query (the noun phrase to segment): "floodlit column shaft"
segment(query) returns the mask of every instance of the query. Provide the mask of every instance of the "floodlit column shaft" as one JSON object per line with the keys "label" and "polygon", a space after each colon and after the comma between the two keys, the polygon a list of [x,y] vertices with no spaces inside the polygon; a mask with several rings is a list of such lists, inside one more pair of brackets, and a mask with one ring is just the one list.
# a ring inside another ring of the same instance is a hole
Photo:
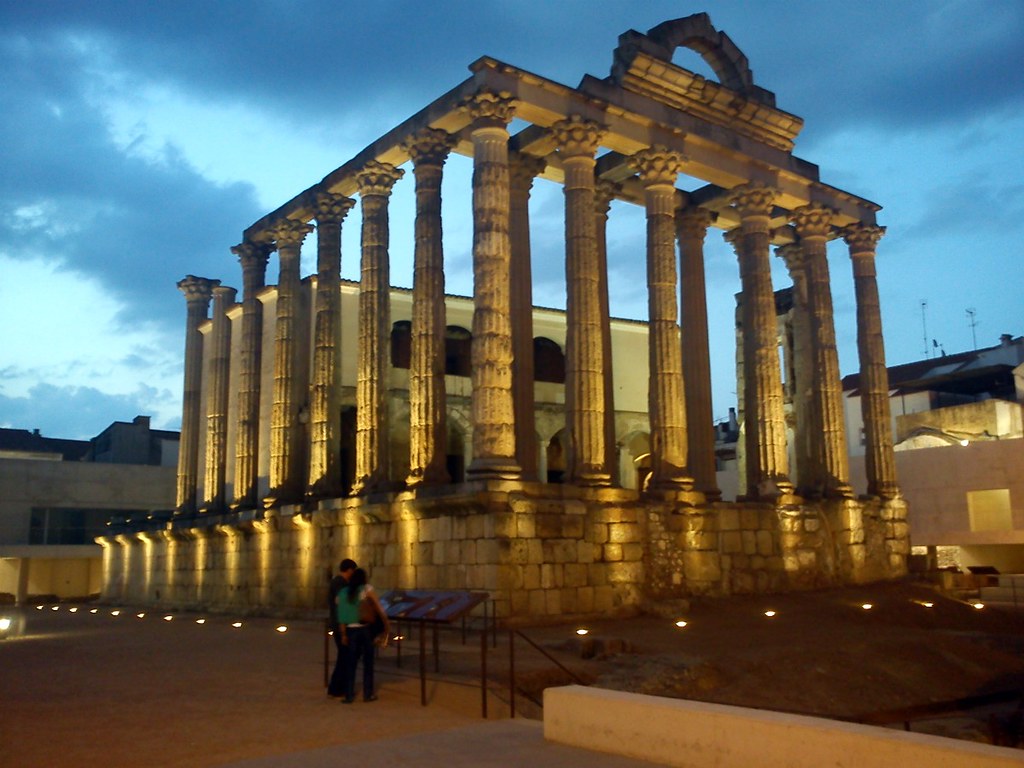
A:
{"label": "floodlit column shaft", "polygon": [[452,139],[446,132],[427,129],[413,137],[408,146],[414,165],[416,199],[414,272],[409,383],[410,413],[410,470],[407,483],[411,486],[449,482],[446,466],[447,433],[445,375],[445,335],[446,325],[442,239],[441,186],[443,167],[452,146]]}
{"label": "floodlit column shaft", "polygon": [[205,507],[213,512],[222,511],[226,505],[225,492],[227,449],[227,413],[229,393],[229,375],[231,340],[231,324],[226,312],[235,303],[236,289],[219,285],[213,291],[212,326],[210,336],[212,347],[208,363],[208,377],[205,474],[204,486],[205,494]]}
{"label": "floodlit column shaft", "polygon": [[776,315],[769,260],[769,227],[774,191],[760,185],[748,184],[733,189],[732,200],[741,217],[741,234],[739,239],[740,273],[743,296],[743,358],[745,370],[744,389],[746,469],[749,496],[770,498],[793,490],[789,479],[782,390],[777,341]]}
{"label": "floodlit column shaft", "polygon": [[569,482],[581,485],[601,486],[610,484],[610,475],[606,463],[604,412],[605,400],[605,348],[602,337],[599,258],[594,210],[595,204],[594,154],[599,144],[601,130],[594,124],[574,117],[555,124],[552,129],[562,160],[564,172],[567,307],[566,391],[567,421],[570,428],[568,474]]}
{"label": "floodlit column shaft", "polygon": [[296,383],[298,340],[300,272],[300,250],[303,239],[312,229],[312,225],[286,219],[267,234],[274,239],[279,255],[280,268],[276,302],[274,376],[270,437],[270,490],[267,505],[296,501],[300,495],[297,441],[299,429]]}
{"label": "floodlit column shaft", "polygon": [[533,315],[529,199],[534,178],[544,170],[545,162],[539,158],[518,154],[510,157],[510,192],[511,288],[510,307],[513,351],[513,392],[515,423],[516,462],[521,467],[523,480],[538,480],[538,449],[535,424],[534,389],[535,367],[533,341]]}
{"label": "floodlit column shaft", "polygon": [[515,419],[512,390],[512,344],[510,310],[511,302],[510,275],[511,250],[509,224],[510,203],[507,125],[513,114],[513,101],[500,95],[485,92],[477,95],[467,105],[473,119],[472,136],[474,154],[473,197],[474,236],[473,243],[474,282],[474,304],[472,350],[472,383],[473,459],[466,472],[473,477],[517,479],[522,475],[516,460]]}
{"label": "floodlit column shaft", "polygon": [[832,212],[820,206],[805,206],[794,211],[794,222],[806,260],[808,306],[811,329],[812,353],[812,389],[816,422],[814,449],[821,472],[822,492],[827,496],[845,497],[851,495],[842,390],[835,334],[832,298],[825,240],[831,229]]}
{"label": "floodlit column shaft", "polygon": [[609,281],[606,232],[611,202],[621,190],[617,184],[600,180],[595,187],[595,231],[598,259],[598,270],[601,334],[604,362],[603,380],[604,384],[603,418],[605,437],[605,462],[613,486],[620,483],[615,427],[614,376],[611,337],[611,323],[609,293]]}
{"label": "floodlit column shaft", "polygon": [[368,493],[381,488],[388,481],[389,463],[389,431],[387,385],[390,329],[389,237],[388,199],[394,185],[405,173],[389,164],[371,161],[357,176],[362,212],[361,253],[361,275],[359,309],[359,342],[357,388],[356,464],[354,493]]}
{"label": "floodlit column shaft", "polygon": [[265,245],[246,241],[231,249],[239,258],[243,272],[243,295],[238,392],[238,415],[233,507],[253,508],[256,503],[258,475],[259,425],[263,311],[257,293],[265,286],[265,273],[269,251]]}
{"label": "floodlit column shaft", "polygon": [[310,441],[308,481],[308,493],[315,497],[332,497],[341,494],[340,457],[340,346],[341,324],[340,300],[341,248],[341,223],[354,204],[352,198],[323,192],[317,199],[315,216],[317,229],[317,278],[315,302],[313,365],[309,409]]}
{"label": "floodlit column shaft", "polygon": [[200,431],[200,404],[202,376],[203,337],[197,328],[206,319],[213,288],[219,285],[219,281],[189,275],[176,285],[185,296],[187,305],[182,423],[177,476],[177,509],[182,512],[195,512],[198,472],[198,451]]}
{"label": "floodlit column shaft", "polygon": [[892,438],[888,375],[886,366],[879,296],[876,276],[875,253],[877,243],[884,233],[884,227],[856,225],[844,229],[844,238],[849,247],[853,266],[857,312],[858,348],[860,364],[861,402],[865,434],[868,493],[887,499],[898,498],[900,494],[897,482]]}
{"label": "floodlit column shaft", "polygon": [[817,420],[814,416],[813,378],[812,374],[813,360],[808,300],[807,272],[803,250],[799,244],[791,243],[776,249],[776,254],[784,260],[793,283],[793,314],[792,323],[793,343],[792,362],[793,406],[796,423],[794,433],[794,466],[792,470],[798,487],[803,492],[810,495],[822,485],[820,464],[813,446],[816,442],[815,432]]}
{"label": "floodlit column shaft", "polygon": [[694,478],[695,488],[714,498],[721,496],[717,486],[708,329],[706,287],[703,250],[707,229],[712,221],[712,213],[700,208],[684,208],[676,214],[676,228],[680,252],[681,309],[682,321],[682,368],[685,373],[685,395],[689,453],[687,465]]}
{"label": "floodlit column shaft", "polygon": [[692,490],[693,482],[686,469],[687,445],[685,392],[682,372],[680,330],[678,324],[677,278],[675,255],[675,181],[684,161],[683,156],[665,149],[651,147],[632,156],[631,163],[640,173],[640,181],[644,185],[647,222],[647,274],[649,309],[649,411],[651,438],[651,469],[650,490]]}

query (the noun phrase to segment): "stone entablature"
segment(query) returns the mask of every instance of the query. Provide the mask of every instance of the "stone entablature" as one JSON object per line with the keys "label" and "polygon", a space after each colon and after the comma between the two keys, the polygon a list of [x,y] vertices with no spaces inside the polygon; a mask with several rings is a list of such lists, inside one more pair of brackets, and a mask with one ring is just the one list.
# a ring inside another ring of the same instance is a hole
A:
{"label": "stone entablature", "polygon": [[[908,539],[893,458],[875,259],[878,205],[821,182],[817,167],[791,154],[802,120],[776,108],[773,94],[756,85],[744,55],[703,13],[622,36],[608,78],[586,76],[575,89],[486,57],[472,63],[470,76],[304,192],[247,228],[238,247],[244,286],[239,312],[221,291],[214,322],[200,330],[215,282],[190,276],[182,284],[188,299],[185,396],[177,516],[161,531],[143,530],[105,539],[112,582],[148,601],[161,581],[184,600],[235,605],[232,589],[259,610],[301,608],[320,568],[347,554],[375,568],[375,582],[404,587],[477,587],[494,593],[506,618],[613,611],[690,594],[765,591],[900,575]],[[702,242],[709,229],[721,229],[735,250],[744,297],[738,325],[742,479],[739,498],[720,502],[706,430],[711,407]],[[851,498],[825,242],[840,238],[849,246],[856,288],[869,498]],[[564,185],[566,306],[554,338],[540,335],[530,287],[529,191],[535,176]],[[649,315],[635,344],[618,343],[632,328],[609,318],[606,228],[615,201],[644,206],[647,227],[635,244],[646,276]],[[440,192],[449,153],[472,159],[472,299],[445,298]],[[797,288],[793,324],[802,331],[791,365],[812,391],[787,423],[770,263],[772,246],[783,247]],[[413,299],[397,312],[390,261],[389,197],[412,177],[417,195]],[[360,286],[347,304],[339,273],[342,219],[355,204],[361,213]],[[671,62],[679,46],[702,54],[722,81],[715,85]],[[300,278],[298,248],[315,221],[318,228],[317,277]],[[140,542],[154,553],[166,542],[164,565],[133,555]],[[268,254],[277,250],[278,285],[264,287]],[[227,404],[223,399],[224,342],[230,344]],[[461,303],[465,316],[456,327],[450,307]]]}

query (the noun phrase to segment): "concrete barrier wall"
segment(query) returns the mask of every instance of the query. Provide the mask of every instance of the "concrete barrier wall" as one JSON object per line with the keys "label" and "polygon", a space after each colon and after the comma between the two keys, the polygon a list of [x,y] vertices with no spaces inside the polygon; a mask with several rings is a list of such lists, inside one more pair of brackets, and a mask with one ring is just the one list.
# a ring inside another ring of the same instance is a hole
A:
{"label": "concrete barrier wall", "polygon": [[829,766],[836,768],[965,768],[1020,768],[1024,763],[1023,751],[900,731],[780,713],[576,686],[545,689],[544,696],[544,735],[549,741],[684,768],[818,768]]}

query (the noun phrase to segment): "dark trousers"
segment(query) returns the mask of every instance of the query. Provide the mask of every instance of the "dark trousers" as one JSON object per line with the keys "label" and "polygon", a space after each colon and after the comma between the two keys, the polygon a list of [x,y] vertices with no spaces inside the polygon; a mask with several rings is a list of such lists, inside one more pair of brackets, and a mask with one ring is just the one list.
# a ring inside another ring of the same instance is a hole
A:
{"label": "dark trousers", "polygon": [[374,693],[374,671],[375,649],[371,627],[367,626],[347,627],[348,644],[343,655],[347,662],[347,666],[344,683],[344,695],[349,699],[353,699],[355,695],[355,681],[356,673],[360,660],[363,666],[363,695],[364,699],[371,697]]}
{"label": "dark trousers", "polygon": [[342,644],[340,630],[335,625],[333,636],[337,654],[335,663],[328,687],[327,692],[330,696],[340,697],[345,695],[345,679],[348,651],[346,647]]}

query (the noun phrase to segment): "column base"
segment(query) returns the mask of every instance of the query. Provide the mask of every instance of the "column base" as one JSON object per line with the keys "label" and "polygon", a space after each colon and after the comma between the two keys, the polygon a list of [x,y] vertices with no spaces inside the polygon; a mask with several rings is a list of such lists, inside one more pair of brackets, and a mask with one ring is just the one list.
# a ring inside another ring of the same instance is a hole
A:
{"label": "column base", "polygon": [[485,457],[478,459],[474,459],[466,470],[467,478],[472,479],[495,479],[518,480],[522,478],[522,469],[512,457]]}

